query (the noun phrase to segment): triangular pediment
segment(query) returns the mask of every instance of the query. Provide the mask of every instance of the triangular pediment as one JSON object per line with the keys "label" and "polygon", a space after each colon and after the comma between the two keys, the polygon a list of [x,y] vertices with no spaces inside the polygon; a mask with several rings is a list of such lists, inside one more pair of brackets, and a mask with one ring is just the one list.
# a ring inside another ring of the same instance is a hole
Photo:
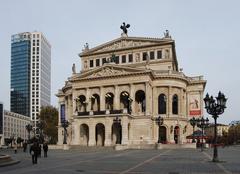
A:
{"label": "triangular pediment", "polygon": [[132,48],[139,47],[149,46],[159,44],[165,44],[173,42],[173,41],[174,40],[162,38],[164,39],[156,38],[151,38],[133,37],[120,37],[120,38],[113,40],[104,44],[102,44],[98,46],[91,49],[86,49],[79,55],[82,56],[101,53],[106,52],[116,51],[119,50]]}
{"label": "triangular pediment", "polygon": [[84,79],[106,77],[114,76],[125,75],[137,73],[145,73],[149,71],[149,70],[137,68],[125,67],[119,66],[115,64],[111,63],[107,64],[104,65],[104,66],[97,68],[94,69],[83,73],[81,73],[72,77],[72,79]]}

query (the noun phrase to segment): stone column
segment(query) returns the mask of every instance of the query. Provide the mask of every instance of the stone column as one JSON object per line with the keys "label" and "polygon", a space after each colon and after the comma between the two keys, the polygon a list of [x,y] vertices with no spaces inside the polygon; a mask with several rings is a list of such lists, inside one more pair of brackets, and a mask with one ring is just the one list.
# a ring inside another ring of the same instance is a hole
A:
{"label": "stone column", "polygon": [[121,121],[122,131],[122,143],[123,145],[127,145],[128,143],[128,117],[127,116],[123,116]]}
{"label": "stone column", "polygon": [[101,85],[100,90],[100,110],[103,111],[105,110],[105,98],[104,89]]}
{"label": "stone column", "polygon": [[119,94],[120,96],[119,91],[119,86],[115,85],[114,99],[114,109],[119,110],[120,108],[120,97]]}
{"label": "stone column", "polygon": [[132,103],[131,107],[132,105],[132,114],[135,114],[136,113],[135,108],[135,88],[134,84],[130,84],[130,98],[133,100]]}
{"label": "stone column", "polygon": [[60,145],[64,144],[63,143],[63,128],[59,126],[58,129],[58,140],[57,144]]}
{"label": "stone column", "polygon": [[152,92],[152,102],[151,100],[152,108],[152,116],[158,115],[158,103],[157,88],[155,87],[153,87]]}
{"label": "stone column", "polygon": [[73,144],[78,145],[80,144],[80,125],[75,121],[72,126],[73,126],[73,133],[72,131],[73,137],[73,141],[72,139]]}
{"label": "stone column", "polygon": [[95,123],[93,118],[90,118],[89,121],[89,141],[88,145],[91,146],[96,146],[95,135]]}
{"label": "stone column", "polygon": [[178,100],[179,104],[178,103],[179,107],[179,114],[182,118],[183,116],[183,100],[184,102],[183,97],[183,90],[181,87],[180,91],[179,102]]}
{"label": "stone column", "polygon": [[104,145],[107,146],[111,146],[112,142],[111,140],[112,128],[112,124],[113,124],[112,120],[108,117],[106,117],[105,132],[105,140]]}
{"label": "stone column", "polygon": [[91,101],[90,96],[91,98],[90,89],[88,88],[84,89],[86,90],[86,102],[88,103],[86,111],[90,111],[91,109]]}
{"label": "stone column", "polygon": [[149,116],[151,112],[152,114],[152,107],[151,109],[152,103],[152,88],[150,86],[149,82],[145,82],[145,102],[146,108],[145,113],[146,117],[148,114]]}
{"label": "stone column", "polygon": [[73,114],[73,100],[72,95],[71,93],[68,97],[69,110],[67,111],[69,112],[68,115],[68,119],[71,119]]}
{"label": "stone column", "polygon": [[168,112],[168,117],[171,116],[172,116],[172,93],[171,95],[172,91],[172,87],[170,86],[169,85],[168,92],[168,100],[167,98],[168,105],[167,110],[168,108],[167,114]]}
{"label": "stone column", "polygon": [[199,91],[200,95],[200,104],[199,102],[201,111],[201,116],[203,116],[203,91]]}

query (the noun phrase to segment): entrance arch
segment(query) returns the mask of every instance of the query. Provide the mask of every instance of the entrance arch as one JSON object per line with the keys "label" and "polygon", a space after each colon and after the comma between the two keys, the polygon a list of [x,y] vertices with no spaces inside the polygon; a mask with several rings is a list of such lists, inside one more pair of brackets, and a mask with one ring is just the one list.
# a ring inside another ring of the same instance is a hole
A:
{"label": "entrance arch", "polygon": [[138,90],[135,94],[135,102],[136,100],[135,109],[137,110],[134,110],[138,113],[140,113],[145,112],[146,108],[146,103],[145,92],[141,90]]}
{"label": "entrance arch", "polygon": [[87,146],[88,146],[89,138],[89,128],[87,124],[81,124],[80,127],[80,132],[81,144]]}
{"label": "entrance arch", "polygon": [[101,123],[99,123],[96,125],[95,134],[96,132],[95,136],[97,136],[95,138],[97,147],[98,146],[104,146],[105,136],[105,126]]}
{"label": "entrance arch", "polygon": [[160,136],[159,134],[160,138],[160,143],[166,143],[167,139],[166,136],[167,138],[167,133],[166,135],[167,131],[166,133],[166,127],[164,126],[160,126],[159,129],[160,129],[159,132]]}
{"label": "entrance arch", "polygon": [[110,93],[105,94],[105,108],[109,110],[113,110],[114,106],[113,107],[114,103],[114,97],[113,93],[109,92]]}
{"label": "entrance arch", "polygon": [[175,126],[174,131],[174,138],[175,144],[178,144],[179,142],[180,130],[179,126]]}
{"label": "entrance arch", "polygon": [[121,109],[127,109],[128,113],[131,113],[132,112],[132,108],[131,104],[132,106],[132,101],[133,101],[130,97],[129,93],[127,91],[123,91],[122,93],[121,91],[120,98],[120,105]]}
{"label": "entrance arch", "polygon": [[112,143],[115,144],[121,144],[122,140],[122,127],[120,123],[113,123],[112,126]]}
{"label": "entrance arch", "polygon": [[91,110],[96,111],[100,111],[100,98],[98,94],[93,94],[91,97]]}
{"label": "entrance arch", "polygon": [[86,112],[86,97],[84,95],[80,95],[76,100],[76,111],[81,112]]}

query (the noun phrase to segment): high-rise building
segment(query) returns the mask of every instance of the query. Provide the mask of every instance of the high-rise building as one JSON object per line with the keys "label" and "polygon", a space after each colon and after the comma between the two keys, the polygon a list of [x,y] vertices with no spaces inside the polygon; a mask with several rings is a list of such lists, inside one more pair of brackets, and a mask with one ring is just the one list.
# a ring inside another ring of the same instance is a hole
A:
{"label": "high-rise building", "polygon": [[51,46],[47,40],[41,32],[26,32],[13,35],[11,41],[11,106],[11,111],[17,113],[31,117],[31,121],[36,121],[42,105],[43,106],[50,105],[51,75]]}

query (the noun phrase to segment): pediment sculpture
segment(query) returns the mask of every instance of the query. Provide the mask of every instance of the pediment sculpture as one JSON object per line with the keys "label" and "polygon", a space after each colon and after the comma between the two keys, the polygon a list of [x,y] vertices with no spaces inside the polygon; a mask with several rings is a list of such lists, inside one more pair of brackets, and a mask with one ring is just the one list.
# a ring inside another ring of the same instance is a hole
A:
{"label": "pediment sculpture", "polygon": [[126,71],[124,70],[118,70],[108,67],[104,68],[100,71],[95,73],[94,73],[88,77],[99,77],[106,76],[117,75],[126,73]]}

